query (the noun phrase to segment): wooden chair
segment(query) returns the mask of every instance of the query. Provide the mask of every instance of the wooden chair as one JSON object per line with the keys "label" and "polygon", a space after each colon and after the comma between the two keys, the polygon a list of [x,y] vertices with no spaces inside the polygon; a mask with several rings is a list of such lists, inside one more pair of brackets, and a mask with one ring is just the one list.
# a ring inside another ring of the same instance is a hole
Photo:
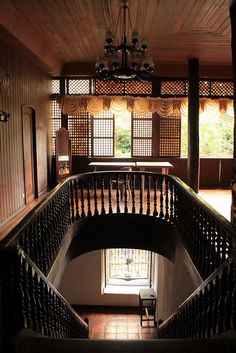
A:
{"label": "wooden chair", "polygon": [[[128,176],[125,181],[125,178],[119,178],[118,182],[117,179],[112,179],[112,188],[117,189],[117,181],[118,183],[119,192],[120,196],[120,200],[122,200],[124,199],[125,187],[125,182],[126,180],[126,185],[128,193],[128,197],[130,197],[131,193],[130,182],[130,177]],[[132,167],[123,167],[119,170],[126,171],[132,171]]]}

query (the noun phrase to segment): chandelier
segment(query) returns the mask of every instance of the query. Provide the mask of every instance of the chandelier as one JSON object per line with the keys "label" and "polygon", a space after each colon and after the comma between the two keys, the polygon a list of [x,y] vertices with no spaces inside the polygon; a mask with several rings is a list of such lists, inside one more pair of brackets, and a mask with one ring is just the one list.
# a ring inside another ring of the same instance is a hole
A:
{"label": "chandelier", "polygon": [[[143,80],[149,80],[154,68],[154,64],[152,59],[148,54],[147,42],[143,42],[139,47],[139,39],[137,30],[132,30],[130,11],[126,0],[120,2],[121,3],[116,25],[114,35],[110,29],[106,33],[106,41],[104,47],[104,53],[103,57],[98,57],[95,65],[96,73],[99,79],[106,80],[111,79],[128,80],[136,78]],[[117,44],[117,30],[120,22],[121,34],[121,42]],[[130,44],[128,41],[128,37],[129,27],[132,34],[132,38]]]}

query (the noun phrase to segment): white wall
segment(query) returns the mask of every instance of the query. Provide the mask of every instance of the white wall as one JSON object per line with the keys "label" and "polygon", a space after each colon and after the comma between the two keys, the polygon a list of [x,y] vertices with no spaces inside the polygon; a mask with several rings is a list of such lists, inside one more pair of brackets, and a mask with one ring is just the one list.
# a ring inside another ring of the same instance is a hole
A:
{"label": "white wall", "polygon": [[[78,257],[69,263],[66,268],[60,283],[58,290],[71,304],[88,305],[132,306],[138,306],[138,295],[132,294],[102,294],[102,251],[94,251]],[[179,245],[176,251],[176,263],[174,264],[162,256],[157,256],[158,260],[154,269],[154,288],[157,292],[157,318],[166,319],[198,286],[202,281],[183,247]]]}
{"label": "white wall", "polygon": [[92,252],[79,256],[69,263],[61,280],[58,290],[71,304],[90,305],[99,305],[122,306],[138,306],[138,295],[132,294],[102,294],[102,269],[102,251],[92,251]]}
{"label": "white wall", "polygon": [[163,321],[169,317],[172,313],[176,311],[179,305],[202,283],[202,279],[197,271],[182,244],[178,244],[176,249],[176,253],[175,264],[170,261],[162,256],[158,256],[158,298],[157,315],[158,319],[162,319]]}

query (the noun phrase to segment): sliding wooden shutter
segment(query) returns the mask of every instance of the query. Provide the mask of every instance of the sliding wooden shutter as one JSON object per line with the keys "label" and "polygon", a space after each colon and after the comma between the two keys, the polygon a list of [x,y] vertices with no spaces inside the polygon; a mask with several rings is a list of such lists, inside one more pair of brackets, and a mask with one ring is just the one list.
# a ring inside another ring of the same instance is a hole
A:
{"label": "sliding wooden shutter", "polygon": [[90,135],[91,137],[90,119],[89,114],[86,112],[82,112],[78,115],[74,116],[68,116],[68,130],[70,135],[72,155],[77,156],[89,156],[90,154],[91,146],[91,140]]}
{"label": "sliding wooden shutter", "polygon": [[152,113],[148,113],[144,115],[139,115],[133,112],[132,115],[132,157],[151,157],[152,155]]}
{"label": "sliding wooden shutter", "polygon": [[180,155],[181,139],[181,121],[180,114],[173,114],[173,115],[166,117],[159,117],[159,157],[179,157]]}
{"label": "sliding wooden shutter", "polygon": [[110,111],[106,112],[104,110],[104,112],[96,116],[92,116],[92,156],[97,157],[101,156],[106,157],[113,157],[114,155],[114,116]]}

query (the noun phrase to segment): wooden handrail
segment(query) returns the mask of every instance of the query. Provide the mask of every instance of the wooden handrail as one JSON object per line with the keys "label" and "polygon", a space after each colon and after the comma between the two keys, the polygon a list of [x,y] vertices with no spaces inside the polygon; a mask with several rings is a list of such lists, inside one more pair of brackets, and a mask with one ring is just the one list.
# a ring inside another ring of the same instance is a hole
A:
{"label": "wooden handrail", "polygon": [[[160,218],[172,224],[178,230],[195,265],[203,278],[207,278],[232,252],[236,247],[235,227],[205,202],[177,177],[148,172],[109,171],[88,173],[72,176],[55,188],[44,201],[29,214],[0,244],[6,246],[19,244],[45,275],[49,272],[58,253],[62,242],[70,225],[82,218],[107,214],[118,213],[132,214],[137,213]],[[123,182],[123,199],[121,200],[119,182]]]}
{"label": "wooden handrail", "polygon": [[64,298],[51,284],[43,274],[20,248],[10,246],[2,249],[0,261],[1,268],[5,270],[1,274],[3,312],[4,328],[5,332],[4,336],[7,341],[15,335],[19,333],[21,329],[25,328],[53,338],[56,337],[67,337],[88,338],[88,325],[81,318]]}
{"label": "wooden handrail", "polygon": [[178,338],[205,339],[212,336],[226,332],[236,330],[236,302],[235,298],[236,286],[236,251],[216,270],[179,306],[178,310],[174,313],[164,322],[158,328],[159,338]]}
{"label": "wooden handrail", "polygon": [[[11,278],[15,278],[20,297],[27,301],[29,294],[29,288],[24,292],[24,282],[19,283],[19,278],[26,275],[28,282],[43,283],[42,287],[54,292],[38,269],[46,276],[49,272],[59,251],[63,240],[70,226],[84,218],[97,217],[101,215],[110,215],[114,213],[137,214],[159,218],[171,225],[177,230],[185,246],[203,279],[209,278],[209,282],[199,289],[179,310],[165,327],[176,336],[181,331],[185,338],[193,334],[186,331],[185,315],[191,315],[191,309],[197,314],[200,305],[204,302],[204,315],[198,317],[204,328],[200,330],[191,317],[188,327],[204,336],[209,334],[207,330],[211,330],[212,325],[206,322],[210,318],[205,314],[210,293],[217,298],[215,302],[221,302],[220,306],[215,305],[218,311],[222,309],[228,320],[228,309],[223,309],[222,299],[217,297],[216,293],[219,285],[228,289],[227,295],[232,292],[231,287],[225,287],[225,283],[231,283],[233,278],[235,283],[235,262],[229,262],[236,248],[236,236],[235,227],[199,197],[184,183],[174,176],[148,172],[108,171],[81,174],[70,177],[55,188],[44,201],[39,204],[1,243],[1,255],[13,247],[19,252],[12,257],[13,265],[8,261],[9,270],[4,280],[11,282]],[[35,286],[31,295],[32,313],[31,317],[35,320],[34,328],[38,325],[38,321],[43,320],[44,307],[39,313],[34,313],[35,292],[39,288]],[[19,320],[23,321],[23,304],[15,301],[14,312],[19,313],[17,308],[21,306],[21,312]],[[209,288],[206,300],[203,294],[207,287]],[[225,321],[224,329],[231,326]],[[222,332],[222,328],[220,328],[211,332]],[[222,274],[213,271],[221,271],[221,266],[223,266]],[[36,273],[36,279],[31,273]],[[190,307],[186,312],[186,306]],[[56,294],[56,298],[61,298]]]}

